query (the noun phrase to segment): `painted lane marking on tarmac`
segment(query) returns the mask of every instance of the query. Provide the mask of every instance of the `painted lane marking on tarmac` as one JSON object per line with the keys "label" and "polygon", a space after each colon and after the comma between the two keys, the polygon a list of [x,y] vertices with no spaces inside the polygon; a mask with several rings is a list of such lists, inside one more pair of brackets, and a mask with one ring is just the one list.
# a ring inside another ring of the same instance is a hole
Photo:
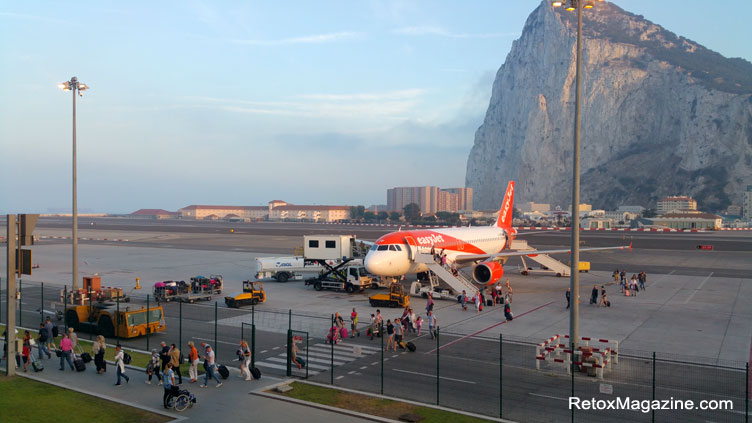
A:
{"label": "painted lane marking on tarmac", "polygon": [[339,376],[334,379],[338,380],[341,379],[345,376]]}
{"label": "painted lane marking on tarmac", "polygon": [[[194,339],[202,341],[207,341],[214,342],[214,340],[213,339],[209,339],[197,337],[192,337],[192,339]],[[215,341],[218,343],[237,346],[237,343],[234,343],[222,341]]]}
{"label": "painted lane marking on tarmac", "polygon": [[280,348],[281,347],[273,347],[272,350],[276,350]]}
{"label": "painted lane marking on tarmac", "polygon": [[377,365],[379,362],[378,361],[376,362],[371,363],[372,367],[374,365]]}
{"label": "painted lane marking on tarmac", "polygon": [[566,401],[568,401],[568,399],[564,398],[546,395],[534,393],[530,392],[532,393],[528,393],[529,395],[534,396],[551,399]]}
{"label": "painted lane marking on tarmac", "polygon": [[[410,374],[423,376],[432,378],[436,378],[436,375],[428,374],[417,372],[393,368],[392,370],[398,372]],[[438,378],[458,382],[470,384],[476,384],[476,382],[453,378],[441,376]]]}
{"label": "painted lane marking on tarmac", "polygon": [[367,366],[364,366],[360,367],[361,370],[363,370],[367,368]]}
{"label": "painted lane marking on tarmac", "polygon": [[711,272],[700,284],[685,301],[684,304],[688,304],[697,292],[701,290],[705,283],[710,279],[713,274],[713,272]]}
{"label": "painted lane marking on tarmac", "polygon": [[263,350],[259,352],[261,353],[259,354],[263,354],[269,351],[267,350]]}
{"label": "painted lane marking on tarmac", "polygon": [[[438,349],[442,349],[472,337],[503,324],[507,323],[509,321],[505,320],[495,324],[471,334],[465,336],[443,345],[438,348],[435,348],[425,353],[426,354],[430,354],[434,352]],[[549,302],[522,313],[515,317],[517,319],[525,315],[533,312],[550,305],[556,301]]]}

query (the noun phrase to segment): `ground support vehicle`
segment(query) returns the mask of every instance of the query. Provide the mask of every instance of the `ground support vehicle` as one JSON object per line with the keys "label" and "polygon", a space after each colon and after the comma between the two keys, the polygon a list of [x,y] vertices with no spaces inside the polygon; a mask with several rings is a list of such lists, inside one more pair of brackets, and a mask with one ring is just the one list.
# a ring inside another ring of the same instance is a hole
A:
{"label": "ground support vehicle", "polygon": [[322,272],[316,277],[306,280],[305,285],[313,285],[314,289],[318,291],[325,289],[342,290],[351,293],[363,290],[372,286],[373,280],[359,260],[353,264],[353,259],[348,259],[335,266],[328,264],[326,260],[320,259],[305,259],[307,261],[320,263],[327,270]]}
{"label": "ground support vehicle", "polygon": [[190,288],[191,292],[197,293],[218,294],[222,294],[223,282],[222,275],[210,275],[208,278],[200,275],[190,278]]}
{"label": "ground support vehicle", "polygon": [[372,307],[388,307],[393,308],[398,307],[403,308],[408,306],[410,302],[410,298],[404,290],[401,284],[397,284],[390,285],[389,293],[379,293],[369,297],[369,302]]}
{"label": "ground support vehicle", "polygon": [[256,259],[256,268],[255,279],[275,279],[280,282],[286,282],[289,280],[303,280],[303,273],[317,273],[324,269],[324,268],[317,264],[306,264],[303,257],[292,256],[290,257],[265,257]]}
{"label": "ground support vehicle", "polygon": [[225,297],[225,302],[228,307],[235,308],[250,305],[255,305],[261,302],[262,303],[266,301],[266,294],[263,288],[263,282],[246,280],[247,281],[243,281],[243,292],[235,294],[232,296]]}
{"label": "ground support vehicle", "polygon": [[212,295],[208,293],[200,293],[189,292],[187,293],[178,295],[174,297],[175,300],[183,302],[192,303],[199,301],[209,301],[212,299]]}
{"label": "ground support vehicle", "polygon": [[98,302],[90,305],[69,305],[65,310],[63,304],[57,303],[53,304],[60,318],[64,317],[67,327],[73,327],[75,331],[87,331],[109,337],[117,336],[124,338],[132,338],[145,335],[149,333],[164,332],[166,328],[163,309],[160,305],[148,308],[144,307],[121,306],[119,311],[116,303],[108,302]]}

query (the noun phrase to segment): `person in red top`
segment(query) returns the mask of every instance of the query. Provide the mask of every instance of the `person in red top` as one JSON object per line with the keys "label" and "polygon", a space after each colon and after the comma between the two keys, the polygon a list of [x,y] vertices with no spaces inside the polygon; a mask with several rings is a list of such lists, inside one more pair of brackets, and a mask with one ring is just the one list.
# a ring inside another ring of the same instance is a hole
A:
{"label": "person in red top", "polygon": [[24,372],[27,372],[28,365],[30,361],[31,346],[30,342],[31,336],[27,329],[24,333],[22,351],[22,356]]}
{"label": "person in red top", "polygon": [[72,350],[72,343],[69,338],[67,333],[64,333],[59,346],[61,351],[60,360],[60,366],[59,370],[63,372],[65,361],[67,361],[72,371],[75,371],[71,358]]}

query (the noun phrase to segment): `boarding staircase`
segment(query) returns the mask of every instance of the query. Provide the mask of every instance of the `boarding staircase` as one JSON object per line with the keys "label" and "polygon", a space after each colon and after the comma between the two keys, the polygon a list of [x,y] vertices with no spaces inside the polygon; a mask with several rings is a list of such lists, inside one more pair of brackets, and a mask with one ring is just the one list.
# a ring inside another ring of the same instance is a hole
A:
{"label": "boarding staircase", "polygon": [[557,276],[570,276],[570,267],[546,254],[535,254],[536,249],[533,248],[528,245],[527,241],[523,240],[513,240],[511,247],[512,250],[524,252],[530,251],[532,255],[520,256],[526,273],[529,269],[526,263],[526,258],[534,261],[540,264],[544,269]]}
{"label": "boarding staircase", "polygon": [[458,273],[458,276],[455,276],[440,264],[436,262],[431,254],[421,253],[416,253],[414,259],[415,262],[425,264],[430,271],[447,284],[458,294],[461,294],[464,289],[468,298],[471,298],[478,293],[478,288],[471,282]]}

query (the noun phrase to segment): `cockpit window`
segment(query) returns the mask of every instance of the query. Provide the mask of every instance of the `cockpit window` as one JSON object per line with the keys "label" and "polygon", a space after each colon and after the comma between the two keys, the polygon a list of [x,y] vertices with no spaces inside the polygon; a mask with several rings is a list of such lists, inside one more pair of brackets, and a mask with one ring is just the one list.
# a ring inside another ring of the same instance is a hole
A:
{"label": "cockpit window", "polygon": [[376,251],[378,247],[378,246],[379,245],[376,244],[372,245],[372,246],[370,250],[372,251]]}
{"label": "cockpit window", "polygon": [[378,251],[384,251],[388,250],[389,245],[379,245],[378,247]]}
{"label": "cockpit window", "polygon": [[396,250],[398,251],[402,251],[401,247],[399,246],[401,245],[395,245]]}
{"label": "cockpit window", "polygon": [[394,245],[389,245],[389,250],[392,251],[397,251],[396,246]]}

